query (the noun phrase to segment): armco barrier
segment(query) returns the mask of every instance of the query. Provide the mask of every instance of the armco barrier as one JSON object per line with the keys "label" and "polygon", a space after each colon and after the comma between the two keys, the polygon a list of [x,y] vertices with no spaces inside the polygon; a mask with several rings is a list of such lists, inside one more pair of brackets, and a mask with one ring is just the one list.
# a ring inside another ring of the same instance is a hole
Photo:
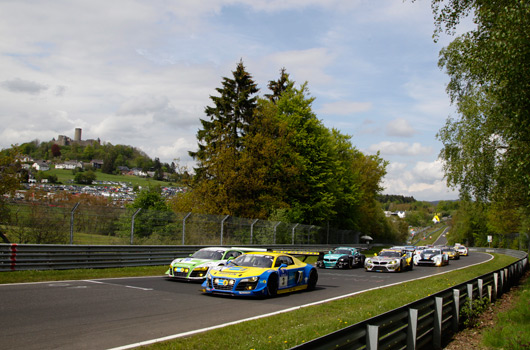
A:
{"label": "armco barrier", "polygon": [[[185,257],[199,249],[206,246],[143,246],[127,245],[123,246],[87,245],[68,245],[0,244],[0,271],[37,270],[48,270],[92,268],[132,267],[137,266],[168,265],[175,257]],[[269,248],[281,250],[310,250],[322,251],[329,250],[332,246],[322,245],[309,246],[305,245],[251,245],[256,248]]]}
{"label": "armco barrier", "polygon": [[528,268],[528,256],[526,252],[503,249],[471,248],[470,251],[492,252],[514,256],[520,260],[502,269],[489,273],[401,307],[292,348],[298,350],[349,349],[347,350],[364,349],[370,350],[387,349],[441,349],[445,346],[455,333],[461,329],[462,323],[460,316],[462,306],[469,306],[474,299],[488,297],[490,301],[494,301],[516,284]]}

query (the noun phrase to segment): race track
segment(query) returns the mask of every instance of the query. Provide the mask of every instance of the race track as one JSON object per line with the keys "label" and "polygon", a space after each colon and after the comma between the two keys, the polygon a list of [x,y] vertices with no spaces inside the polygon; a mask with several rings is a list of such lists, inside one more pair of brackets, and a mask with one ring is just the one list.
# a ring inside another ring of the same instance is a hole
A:
{"label": "race track", "polygon": [[[492,258],[489,254],[474,252],[469,256],[450,262],[450,266],[440,267],[415,266],[413,271],[394,274],[366,272],[362,269],[342,270],[319,270],[319,279],[316,290],[285,295],[270,299],[245,299],[204,295],[199,290],[201,284],[171,281],[162,276],[150,277],[0,285],[0,349],[108,349],[197,330],[321,301],[369,289],[427,276],[486,261]],[[166,270],[161,267],[161,274]]]}

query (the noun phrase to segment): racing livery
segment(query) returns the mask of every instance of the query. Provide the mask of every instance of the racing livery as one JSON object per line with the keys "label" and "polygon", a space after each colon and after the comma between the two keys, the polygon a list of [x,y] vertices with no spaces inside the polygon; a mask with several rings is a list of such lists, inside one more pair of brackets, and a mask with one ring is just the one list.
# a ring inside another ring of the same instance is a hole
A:
{"label": "racing livery", "polygon": [[269,252],[251,252],[242,255],[232,260],[225,266],[218,266],[211,269],[202,285],[204,293],[243,296],[274,296],[278,294],[307,289],[312,291],[315,287],[318,279],[317,269],[313,266],[305,263],[294,257],[283,253]]}
{"label": "racing livery", "polygon": [[409,251],[398,249],[384,249],[378,254],[374,254],[374,257],[366,258],[364,266],[366,271],[389,272],[400,272],[406,270],[413,270],[413,254]]}
{"label": "racing livery", "polygon": [[260,250],[264,251],[264,249],[215,247],[209,247],[207,248],[203,248],[192,254],[190,257],[174,259],[171,263],[169,268],[166,272],[166,275],[171,278],[192,281],[203,281],[205,278],[208,271],[211,267],[225,265],[228,260],[233,259],[246,252]]}
{"label": "racing livery", "polygon": [[445,247],[441,247],[442,251],[442,252],[447,254],[450,260],[456,260],[460,259],[460,255],[458,251],[455,248],[451,247],[443,246]]}
{"label": "racing livery", "polygon": [[360,249],[352,247],[338,247],[323,256],[323,259],[317,261],[316,266],[322,268],[342,268],[363,267],[366,258],[364,254],[361,254]]}
{"label": "racing livery", "polygon": [[421,253],[414,256],[414,265],[423,265],[438,266],[449,265],[449,258],[448,254],[444,253],[440,248],[429,248],[422,251]]}
{"label": "racing livery", "polygon": [[462,256],[468,256],[468,250],[465,246],[458,243],[456,243],[454,247],[454,249],[458,251],[461,257]]}

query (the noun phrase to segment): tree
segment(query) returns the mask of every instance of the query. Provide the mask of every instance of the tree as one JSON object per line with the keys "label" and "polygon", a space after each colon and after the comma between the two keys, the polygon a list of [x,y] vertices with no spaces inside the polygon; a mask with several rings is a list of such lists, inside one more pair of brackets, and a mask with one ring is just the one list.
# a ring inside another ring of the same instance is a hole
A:
{"label": "tree", "polygon": [[243,139],[248,132],[253,122],[257,99],[254,95],[259,91],[250,74],[246,72],[241,60],[233,74],[233,79],[223,78],[222,88],[216,88],[221,96],[209,96],[215,105],[205,107],[205,113],[209,119],[201,119],[202,129],[198,130],[197,137],[199,143],[197,152],[190,152],[191,156],[197,161],[198,165],[196,169],[195,184],[201,184],[202,188],[207,189],[208,197],[214,206],[213,211],[219,214],[237,214],[236,208],[231,203],[237,203],[237,189],[230,185],[239,180],[239,162],[242,149]]}
{"label": "tree", "polygon": [[51,147],[52,156],[55,157],[60,157],[61,155],[61,150],[60,146],[54,143]]}
{"label": "tree", "polygon": [[[6,219],[9,215],[9,210],[6,204],[6,196],[12,196],[18,188],[20,180],[18,176],[18,173],[21,167],[20,162],[16,160],[16,157],[19,153],[18,149],[16,147],[0,152],[0,217]],[[2,226],[0,226],[0,238],[6,243],[8,243],[8,239],[2,232]],[[5,224],[5,221],[0,223]]]}
{"label": "tree", "polygon": [[460,118],[449,119],[438,135],[444,146],[440,154],[445,163],[444,168],[449,186],[458,187],[462,193],[478,200],[508,200],[519,205],[529,206],[530,200],[530,90],[527,85],[530,79],[530,42],[527,37],[530,30],[530,3],[526,1],[505,0],[500,7],[498,2],[489,0],[454,0],[440,9],[441,0],[433,0],[433,7],[436,12],[437,33],[444,31],[451,33],[464,16],[473,14],[477,28],[455,39],[449,46],[441,51],[439,64],[451,78],[447,88],[452,102],[456,104]]}

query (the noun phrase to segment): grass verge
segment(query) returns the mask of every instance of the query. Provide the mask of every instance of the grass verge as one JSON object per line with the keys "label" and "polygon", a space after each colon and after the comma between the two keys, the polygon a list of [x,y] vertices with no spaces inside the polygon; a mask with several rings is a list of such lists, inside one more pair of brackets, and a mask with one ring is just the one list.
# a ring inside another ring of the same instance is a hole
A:
{"label": "grass verge", "polygon": [[497,315],[497,321],[495,327],[488,329],[484,332],[482,340],[483,344],[489,347],[500,349],[510,349],[517,350],[530,349],[530,278],[526,278],[526,280],[515,293],[516,303],[510,310]]}

